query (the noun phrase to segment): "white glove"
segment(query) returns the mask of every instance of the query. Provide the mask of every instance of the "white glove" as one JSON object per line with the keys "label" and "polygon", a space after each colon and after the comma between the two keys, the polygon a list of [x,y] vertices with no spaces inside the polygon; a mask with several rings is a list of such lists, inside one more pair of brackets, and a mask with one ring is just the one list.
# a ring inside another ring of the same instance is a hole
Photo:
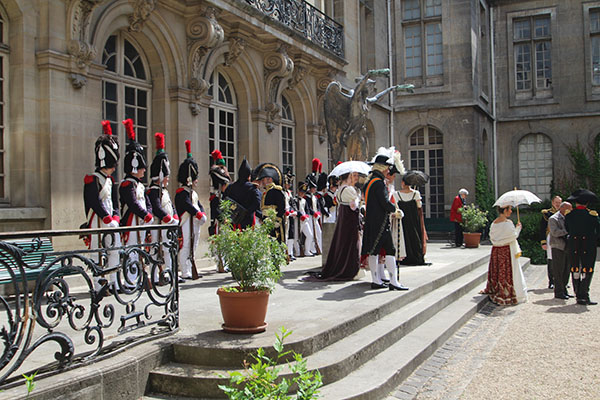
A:
{"label": "white glove", "polygon": [[113,219],[109,224],[108,222],[108,227],[113,228],[117,228],[119,227],[119,223],[115,220]]}

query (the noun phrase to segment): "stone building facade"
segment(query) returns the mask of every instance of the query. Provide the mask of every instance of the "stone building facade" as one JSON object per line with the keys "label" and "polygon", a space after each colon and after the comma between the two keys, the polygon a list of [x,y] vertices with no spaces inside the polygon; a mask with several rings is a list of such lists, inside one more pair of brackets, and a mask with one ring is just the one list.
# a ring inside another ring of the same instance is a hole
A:
{"label": "stone building facade", "polygon": [[256,0],[0,0],[1,35],[0,40],[0,231],[75,228],[84,220],[82,194],[83,176],[93,170],[93,142],[101,131],[100,120],[109,118],[124,148],[125,140],[121,119],[134,118],[139,139],[147,148],[148,159],[154,155],[153,133],[164,132],[172,166],[185,158],[184,139],[192,139],[192,151],[201,168],[199,191],[207,206],[209,154],[215,146],[221,149],[233,174],[244,156],[254,165],[268,160],[293,169],[302,178],[308,171],[312,157],[329,158],[321,105],[327,83],[337,79],[347,91],[354,87],[355,78],[370,69],[391,68],[391,79],[378,78],[378,91],[393,84],[413,83],[414,93],[400,93],[371,107],[367,130],[371,154],[379,146],[393,144],[402,151],[407,167],[422,169],[431,174],[431,182],[423,189],[427,218],[445,218],[448,206],[460,186],[474,191],[475,168],[478,157],[487,162],[499,193],[518,185],[547,197],[551,179],[559,177],[569,158],[564,144],[589,143],[597,138],[600,105],[600,1],[423,0],[349,0],[273,1],[273,10]]}

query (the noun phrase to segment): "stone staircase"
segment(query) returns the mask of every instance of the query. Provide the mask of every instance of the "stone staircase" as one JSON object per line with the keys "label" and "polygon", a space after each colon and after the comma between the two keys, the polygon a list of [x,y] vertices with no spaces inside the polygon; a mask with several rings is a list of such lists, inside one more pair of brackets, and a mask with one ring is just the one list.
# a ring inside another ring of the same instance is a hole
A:
{"label": "stone staircase", "polygon": [[[489,255],[482,255],[469,262],[456,262],[441,268],[433,278],[410,290],[354,317],[291,343],[286,343],[285,348],[302,354],[308,361],[308,368],[321,371],[324,385],[321,389],[321,399],[383,399],[440,346],[479,309],[486,303],[488,297],[478,294],[486,279]],[[189,398],[204,399],[225,398],[216,385],[228,382],[227,371],[241,370],[242,360],[257,349],[251,344],[227,348],[196,344],[192,341],[173,343],[172,359],[167,363],[151,371],[148,379],[146,399],[170,399]]]}

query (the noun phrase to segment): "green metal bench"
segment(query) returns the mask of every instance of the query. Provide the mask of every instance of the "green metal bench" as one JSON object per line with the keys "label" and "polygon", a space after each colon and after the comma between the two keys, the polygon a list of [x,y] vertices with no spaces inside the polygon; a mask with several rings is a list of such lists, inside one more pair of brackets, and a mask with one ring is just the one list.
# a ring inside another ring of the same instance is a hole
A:
{"label": "green metal bench", "polygon": [[[54,250],[51,240],[45,236],[38,239],[33,239],[18,239],[6,241],[6,243],[13,245],[24,251],[23,259],[25,276],[27,281],[36,280],[39,276],[45,266],[52,262],[56,258],[53,254]],[[23,280],[19,269],[17,261],[13,255],[3,249],[0,249],[0,285],[13,282],[10,272],[7,269],[7,267],[12,269],[18,282]],[[39,266],[39,268],[31,269],[25,266]],[[58,265],[51,268],[53,269],[58,268]]]}

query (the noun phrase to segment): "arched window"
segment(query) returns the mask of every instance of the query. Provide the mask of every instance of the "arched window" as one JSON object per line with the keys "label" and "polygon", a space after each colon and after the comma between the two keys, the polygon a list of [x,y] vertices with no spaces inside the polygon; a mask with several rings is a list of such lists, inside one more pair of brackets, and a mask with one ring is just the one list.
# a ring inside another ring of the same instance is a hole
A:
{"label": "arched window", "polygon": [[[237,131],[236,127],[237,115],[237,110],[235,94],[227,78],[219,71],[214,71],[210,78],[208,94],[212,96],[212,100],[209,109],[209,153],[216,149],[220,150],[225,160],[227,169],[233,178],[237,171],[236,167],[237,143]],[[209,155],[209,161],[212,165],[212,160]]]}
{"label": "arched window", "polygon": [[7,120],[8,114],[8,78],[9,64],[8,27],[7,20],[3,12],[0,9],[0,201],[8,201],[8,185],[6,171],[6,167],[8,164],[7,156],[8,156],[7,148],[8,128]]}
{"label": "arched window", "polygon": [[288,169],[294,171],[295,162],[294,157],[295,152],[294,143],[294,125],[295,127],[294,119],[291,107],[285,96],[282,96],[281,131],[282,159],[281,157],[282,172],[285,173]]}
{"label": "arched window", "polygon": [[[123,156],[127,141],[124,128],[121,122],[129,117],[133,120],[136,133],[136,138],[145,150],[145,156],[148,163],[148,132],[150,124],[150,115],[151,82],[142,58],[140,54],[132,42],[120,32],[108,38],[103,50],[102,62],[106,67],[103,79],[103,119],[111,121],[113,133],[118,135],[121,151]],[[119,170],[117,177],[121,176]]]}
{"label": "arched window", "polygon": [[410,169],[423,171],[430,176],[429,182],[423,187],[418,188],[421,193],[423,200],[423,209],[425,217],[430,218],[440,218],[444,217],[444,176],[443,153],[443,137],[442,133],[433,127],[428,126],[423,128],[418,129],[409,136],[409,160]]}
{"label": "arched window", "polygon": [[520,140],[518,149],[519,171],[519,187],[532,192],[542,199],[550,197],[550,187],[553,175],[552,156],[552,142],[545,134],[528,134]]}

